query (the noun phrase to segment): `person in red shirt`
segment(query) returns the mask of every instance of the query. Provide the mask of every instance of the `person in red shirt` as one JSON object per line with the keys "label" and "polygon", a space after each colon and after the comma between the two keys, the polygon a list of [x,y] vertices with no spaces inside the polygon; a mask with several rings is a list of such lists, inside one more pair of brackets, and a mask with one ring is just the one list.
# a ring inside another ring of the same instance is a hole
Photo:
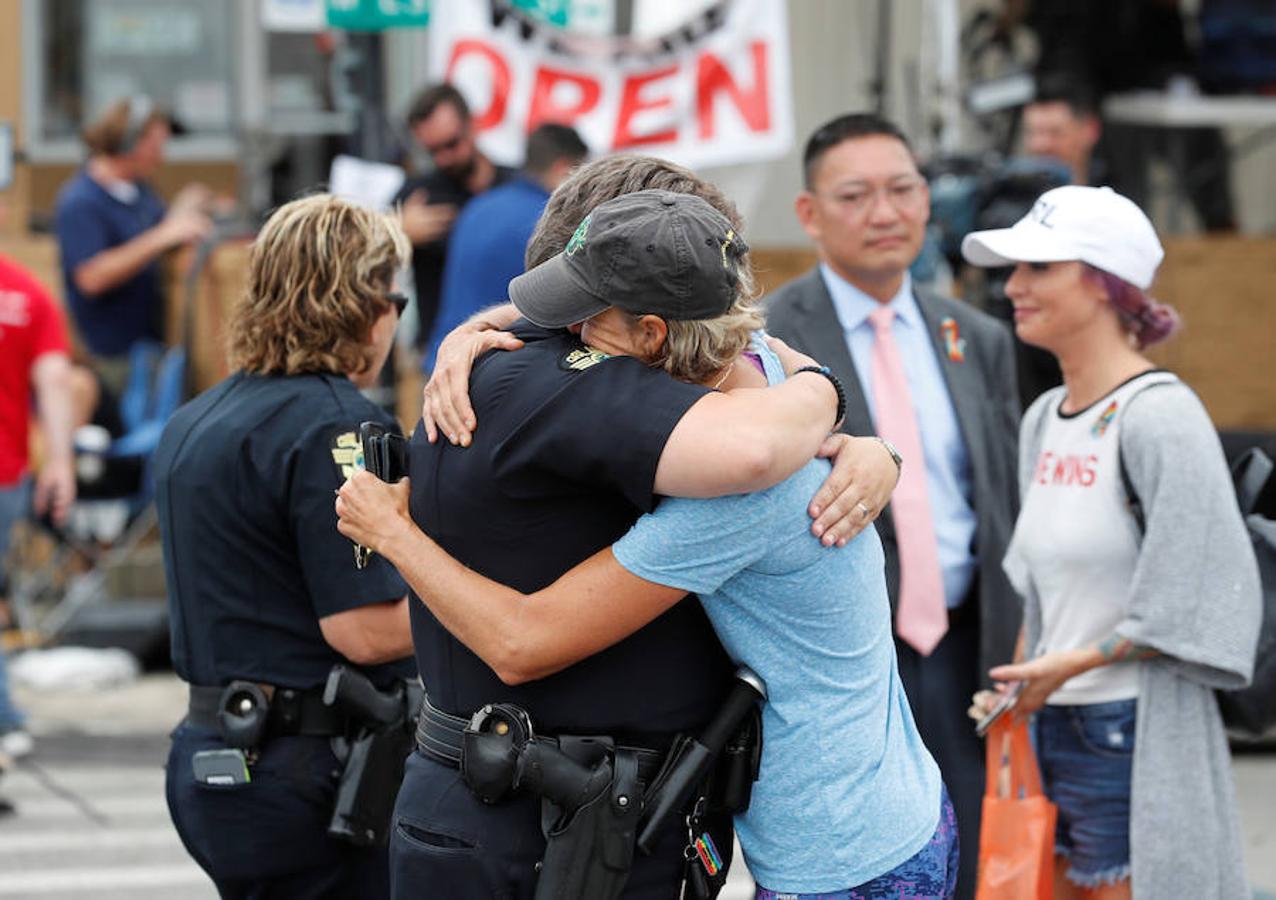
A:
{"label": "person in red shirt", "polygon": [[[49,514],[57,525],[65,522],[76,490],[72,450],[72,434],[76,418],[75,380],[65,326],[57,303],[33,276],[10,259],[0,256],[0,561],[6,556],[12,526],[33,510],[38,515]],[[9,696],[2,652],[0,650],[0,752],[15,757],[31,750],[31,740],[23,728],[24,718]],[[43,458],[32,488],[29,472],[28,444],[33,394],[43,437]],[[6,572],[0,570],[0,597],[5,593]]]}

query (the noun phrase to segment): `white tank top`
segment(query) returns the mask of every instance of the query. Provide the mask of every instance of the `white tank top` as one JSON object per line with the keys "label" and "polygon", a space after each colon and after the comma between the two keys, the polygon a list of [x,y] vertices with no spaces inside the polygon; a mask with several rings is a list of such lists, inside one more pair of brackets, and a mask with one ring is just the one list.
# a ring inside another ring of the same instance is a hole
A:
{"label": "white tank top", "polygon": [[[1178,381],[1172,373],[1155,369],[1133,377],[1082,411],[1062,414],[1063,391],[1046,412],[1040,450],[1004,564],[1013,584],[1030,583],[1040,599],[1042,629],[1039,643],[1030,656],[1091,646],[1109,637],[1127,612],[1129,591],[1139,552],[1141,533],[1129,509],[1119,461],[1119,432],[1123,409],[1133,395],[1154,384]],[[1081,705],[1137,698],[1137,665],[1120,662],[1096,668],[1071,679],[1047,699],[1051,705]]]}

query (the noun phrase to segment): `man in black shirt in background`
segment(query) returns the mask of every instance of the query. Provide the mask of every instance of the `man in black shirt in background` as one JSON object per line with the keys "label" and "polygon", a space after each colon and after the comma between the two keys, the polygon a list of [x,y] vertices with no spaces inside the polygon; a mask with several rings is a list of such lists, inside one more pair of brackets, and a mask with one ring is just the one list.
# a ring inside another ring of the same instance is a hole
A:
{"label": "man in black shirt in background", "polygon": [[402,225],[413,245],[413,264],[419,325],[417,344],[423,343],[432,330],[438,309],[443,271],[451,228],[461,208],[473,197],[513,177],[517,170],[493,164],[477,147],[473,122],[465,99],[453,85],[441,82],[426,87],[413,102],[408,114],[408,127],[417,143],[429,153],[435,168],[429,173],[408,178],[394,200],[401,205]]}

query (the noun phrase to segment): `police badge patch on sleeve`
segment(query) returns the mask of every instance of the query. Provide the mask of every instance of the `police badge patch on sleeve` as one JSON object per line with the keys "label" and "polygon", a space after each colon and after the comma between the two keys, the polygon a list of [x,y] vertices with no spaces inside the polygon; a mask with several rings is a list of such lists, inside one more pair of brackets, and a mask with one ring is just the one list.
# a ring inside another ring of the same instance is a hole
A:
{"label": "police badge patch on sleeve", "polygon": [[609,358],[609,354],[584,345],[580,345],[566,353],[559,361],[560,368],[571,371],[583,371]]}
{"label": "police badge patch on sleeve", "polygon": [[356,432],[351,431],[338,434],[333,440],[331,448],[332,459],[344,478],[350,478],[354,472],[364,468],[362,445]]}

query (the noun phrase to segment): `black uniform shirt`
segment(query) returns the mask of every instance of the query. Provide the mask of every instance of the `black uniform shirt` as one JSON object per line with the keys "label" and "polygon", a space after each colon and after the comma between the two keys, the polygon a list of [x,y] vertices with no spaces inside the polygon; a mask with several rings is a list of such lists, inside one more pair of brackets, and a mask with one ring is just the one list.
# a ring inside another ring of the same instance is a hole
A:
{"label": "black uniform shirt", "polygon": [[[413,245],[412,263],[419,323],[418,344],[426,341],[432,332],[440,301],[442,276],[445,263],[450,231],[435,241]],[[424,190],[429,204],[452,204],[460,211],[474,195],[464,185],[442,171],[436,170],[424,175],[407,179],[395,197],[393,202],[400,203],[417,190]],[[497,165],[491,188],[499,185],[517,175],[517,169]]]}
{"label": "black uniform shirt", "polygon": [[[403,596],[407,588],[390,564],[374,556],[367,570],[355,570],[353,544],[336,530],[334,494],[359,456],[359,423],[371,419],[396,428],[392,418],[361,395],[349,378],[335,375],[272,377],[236,374],[180,408],[167,425],[155,456],[156,489],[170,607],[173,663],[178,674],[189,683],[215,686],[238,678],[303,689],[321,686],[333,664],[347,661],[323,639],[318,622],[324,616]],[[364,669],[378,683],[413,674],[410,658],[401,662]]]}
{"label": "black uniform shirt", "polygon": [[[527,593],[540,589],[583,560],[621,537],[641,513],[654,507],[654,474],[668,436],[684,414],[707,390],[678,382],[630,357],[605,358],[585,349],[566,332],[547,332],[521,321],[513,330],[528,343],[517,352],[492,352],[478,361],[471,380],[471,397],[479,423],[470,449],[428,443],[418,427],[411,448],[412,516],[445,550],[480,573]],[[433,703],[444,711],[467,716],[487,702],[509,701],[528,709],[537,728],[546,733],[603,734],[634,739],[699,728],[709,717],[729,684],[731,667],[695,597],[688,598],[624,641],[555,675],[516,687],[505,686],[485,663],[453,638],[416,597],[410,606],[420,674]]]}

